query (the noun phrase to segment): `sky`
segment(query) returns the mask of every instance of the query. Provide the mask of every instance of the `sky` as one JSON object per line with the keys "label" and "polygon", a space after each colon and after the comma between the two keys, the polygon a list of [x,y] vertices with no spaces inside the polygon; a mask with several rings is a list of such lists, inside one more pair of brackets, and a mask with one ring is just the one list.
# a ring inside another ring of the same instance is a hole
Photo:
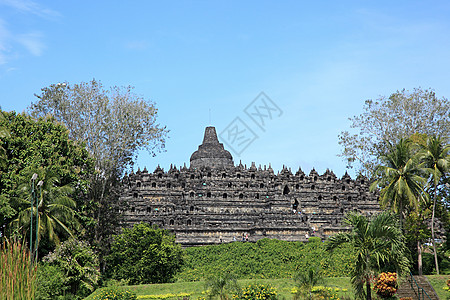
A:
{"label": "sky", "polygon": [[56,1],[0,0],[0,105],[3,110],[22,112],[34,101],[42,88],[58,82],[79,83],[97,79],[106,87],[132,85],[136,93],[155,104],[158,109],[158,122],[170,130],[164,152],[152,157],[144,152],[139,154],[135,168],[154,170],[159,163],[166,171],[172,163],[177,166],[188,165],[190,156],[202,142],[205,126],[215,125],[220,140],[233,156],[235,163],[270,165],[277,171],[285,164],[295,172],[300,166],[306,174],[314,167],[321,175],[329,167],[339,178],[346,172],[346,164],[338,155],[341,150],[338,140],[339,132],[351,129],[348,118],[362,113],[364,101],[390,95],[399,89],[433,88],[439,97],[450,97],[450,1]]}

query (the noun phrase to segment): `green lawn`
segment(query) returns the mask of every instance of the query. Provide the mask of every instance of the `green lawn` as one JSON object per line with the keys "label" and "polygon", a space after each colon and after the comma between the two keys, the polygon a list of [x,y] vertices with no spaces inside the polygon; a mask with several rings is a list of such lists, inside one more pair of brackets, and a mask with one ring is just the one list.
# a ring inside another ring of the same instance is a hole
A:
{"label": "green lawn", "polygon": [[[206,296],[202,293],[204,290],[204,281],[197,281],[195,282],[181,282],[162,284],[153,284],[128,286],[126,287],[138,295],[157,295],[170,294],[189,293],[191,299],[196,299],[201,296]],[[270,284],[276,288],[281,299],[292,299],[291,289],[295,286],[293,279],[247,279],[243,280],[238,280],[239,286],[245,286],[251,283]],[[347,298],[353,299],[354,297],[349,277],[331,277],[325,279],[324,285],[330,287],[339,289],[338,294],[341,299],[344,295]],[[442,289],[446,286],[446,282],[450,277],[449,275],[427,275],[428,280],[436,291],[440,299],[445,300],[450,293]],[[85,300],[89,300],[95,293],[85,299]],[[346,289],[348,291],[342,291],[342,289]]]}
{"label": "green lawn", "polygon": [[[162,284],[153,284],[129,286],[125,287],[139,295],[155,295],[187,293],[191,294],[190,299],[196,299],[201,296],[206,296],[202,293],[204,290],[204,281],[197,281],[195,282],[181,282]],[[240,286],[245,286],[251,283],[269,284],[275,287],[281,298],[292,299],[291,289],[295,286],[293,279],[246,279],[237,281]],[[331,278],[326,278],[324,285],[330,287],[339,289],[338,295],[353,298],[352,288],[348,277],[333,277]],[[85,300],[89,300],[95,293],[85,299]],[[346,289],[346,291],[342,291],[342,289]]]}
{"label": "green lawn", "polygon": [[450,292],[447,291],[443,289],[446,285],[447,280],[450,279],[450,275],[426,275],[426,276],[428,280],[435,290],[438,296],[441,300],[445,300],[450,296]]}

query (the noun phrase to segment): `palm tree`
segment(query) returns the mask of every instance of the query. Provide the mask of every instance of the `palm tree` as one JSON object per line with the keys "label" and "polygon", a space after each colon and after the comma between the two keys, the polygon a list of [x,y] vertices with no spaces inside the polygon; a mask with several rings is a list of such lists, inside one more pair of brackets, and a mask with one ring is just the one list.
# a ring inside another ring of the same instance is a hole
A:
{"label": "palm tree", "polygon": [[445,173],[449,171],[450,167],[450,145],[444,145],[443,140],[440,138],[435,136],[427,137],[426,144],[422,146],[421,152],[419,154],[421,159],[430,175],[430,179],[433,183],[433,199],[432,218],[431,225],[432,243],[434,254],[436,271],[439,276],[439,267],[438,263],[436,247],[435,242],[434,221],[435,217],[435,210],[437,198],[437,191],[440,179]]}
{"label": "palm tree", "polygon": [[238,290],[237,280],[229,273],[225,273],[224,275],[220,275],[209,278],[206,282],[205,285],[206,290],[209,290],[208,294],[208,298],[211,299],[218,295],[220,300],[224,300],[229,299],[228,293]]}
{"label": "palm tree", "polygon": [[[78,225],[74,210],[76,205],[74,200],[68,196],[74,191],[70,185],[58,186],[59,182],[59,178],[48,168],[41,167],[34,171],[28,173],[38,173],[38,181],[42,181],[42,185],[38,192],[38,241],[45,237],[56,244],[60,243],[61,234],[72,235],[70,228],[76,228]],[[15,226],[25,232],[30,226],[31,213],[36,216],[35,206],[32,211],[30,207],[30,202],[32,191],[29,182],[30,175],[24,177],[29,179],[18,187],[18,197],[16,198],[17,206],[22,208],[15,219],[13,220],[11,225]]]}
{"label": "palm tree", "polygon": [[[356,255],[355,267],[351,274],[351,280],[358,296],[362,298],[371,299],[371,281],[384,264],[388,263],[396,267],[400,274],[408,271],[409,262],[405,255],[407,251],[404,241],[402,231],[398,225],[397,218],[389,212],[386,211],[379,214],[375,215],[370,219],[358,213],[349,213],[344,220],[344,224],[351,226],[351,232],[342,232],[330,237],[326,243],[326,249],[330,251],[344,244],[350,244],[354,250]],[[366,288],[364,291],[364,284]]]}
{"label": "palm tree", "polygon": [[319,269],[314,267],[311,267],[306,270],[307,271],[299,272],[295,278],[295,282],[296,281],[299,288],[299,292],[294,295],[294,299],[299,299],[297,298],[301,295],[299,294],[302,293],[306,292],[308,295],[308,299],[312,299],[312,288],[323,281],[323,276]]}
{"label": "palm tree", "polygon": [[401,139],[391,150],[387,155],[380,157],[385,164],[381,165],[377,168],[377,174],[379,174],[379,179],[373,182],[370,189],[374,190],[379,187],[381,188],[380,193],[380,203],[382,207],[389,207],[400,216],[400,226],[403,227],[403,214],[406,207],[416,211],[420,202],[425,202],[427,198],[427,194],[424,190],[425,182],[423,165],[418,162],[419,157],[412,154],[411,144],[409,140]]}

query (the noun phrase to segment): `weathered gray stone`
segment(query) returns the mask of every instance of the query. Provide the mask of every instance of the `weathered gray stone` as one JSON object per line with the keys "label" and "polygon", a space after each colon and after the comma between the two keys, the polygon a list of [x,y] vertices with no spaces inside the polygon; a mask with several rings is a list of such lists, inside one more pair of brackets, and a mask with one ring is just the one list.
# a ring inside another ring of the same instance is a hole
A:
{"label": "weathered gray stone", "polygon": [[179,169],[173,166],[166,172],[158,166],[153,173],[139,171],[124,178],[124,190],[122,196],[129,204],[129,209],[124,212],[126,223],[130,226],[135,223],[147,222],[175,232],[177,242],[186,246],[212,244],[245,240],[254,241],[264,238],[273,238],[290,241],[304,241],[309,237],[314,235],[324,238],[339,231],[346,230],[341,225],[341,220],[348,211],[357,211],[370,215],[380,211],[376,194],[369,192],[369,181],[361,176],[353,181],[347,173],[339,180],[330,169],[320,176],[314,169],[306,176],[300,168],[294,175],[285,165],[279,173],[275,175],[271,167],[256,168],[254,162],[249,169],[240,164],[235,166],[231,155],[218,140],[214,127],[206,127],[204,141],[192,155],[190,169],[185,166]]}

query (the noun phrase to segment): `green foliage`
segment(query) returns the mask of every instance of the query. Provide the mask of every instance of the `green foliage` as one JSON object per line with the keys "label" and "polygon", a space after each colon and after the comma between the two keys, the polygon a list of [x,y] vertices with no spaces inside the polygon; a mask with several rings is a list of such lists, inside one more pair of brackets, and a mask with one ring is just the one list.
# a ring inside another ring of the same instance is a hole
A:
{"label": "green foliage", "polygon": [[215,297],[219,297],[220,300],[225,300],[229,298],[229,294],[239,289],[236,279],[229,273],[219,275],[215,276],[208,279],[205,284],[205,288],[207,291],[209,300]]}
{"label": "green foliage", "polygon": [[92,297],[88,297],[92,300],[136,300],[137,298],[136,294],[127,289],[123,288],[115,287],[109,287],[100,290],[97,292]]}
{"label": "green foliage", "polygon": [[21,299],[26,300],[34,300],[36,285],[36,266],[32,262],[29,250],[21,243],[17,241],[11,241],[5,240],[0,247],[0,299],[9,300]]}
{"label": "green foliage", "polygon": [[11,222],[10,226],[15,227],[22,232],[29,232],[30,224],[30,214],[36,215],[35,209],[31,210],[30,205],[30,199],[32,199],[33,189],[30,184],[30,179],[34,173],[38,175],[36,181],[43,183],[41,187],[35,189],[37,196],[39,222],[38,231],[39,240],[46,238],[53,243],[59,244],[61,235],[72,236],[72,229],[77,229],[79,224],[75,216],[76,203],[69,195],[74,191],[70,185],[59,186],[59,177],[51,171],[49,167],[46,168],[40,167],[35,170],[27,170],[17,190],[17,196],[14,202],[22,209],[18,213],[16,218]]}
{"label": "green foliage", "polygon": [[[364,296],[368,299],[371,299],[371,280],[383,266],[383,264],[389,264],[398,269],[403,274],[409,270],[409,261],[406,256],[407,249],[404,243],[403,235],[396,218],[390,213],[386,211],[379,214],[375,215],[370,219],[360,214],[354,213],[349,213],[344,220],[345,224],[352,227],[352,231],[339,233],[331,237],[327,241],[327,249],[332,250],[344,244],[350,244],[356,253],[356,261],[354,267],[350,273],[352,276],[352,283],[358,296]],[[366,288],[364,291],[364,284]]]}
{"label": "green foliage", "polygon": [[240,295],[235,295],[234,294],[233,299],[252,300],[258,299],[265,300],[276,300],[277,298],[277,292],[275,288],[270,285],[258,284],[250,284],[249,286],[243,287],[241,292]]}
{"label": "green foliage", "polygon": [[41,263],[38,267],[37,272],[37,287],[35,299],[38,300],[46,300],[63,299],[66,291],[69,287],[67,286],[68,280],[65,276],[64,272],[58,266],[50,265],[45,263]]}
{"label": "green foliage", "polygon": [[317,243],[317,242],[321,242],[321,238],[319,237],[309,237],[308,242]]}
{"label": "green foliage", "polygon": [[361,115],[350,118],[352,131],[343,131],[339,136],[339,143],[342,147],[341,157],[345,158],[349,167],[356,166],[358,172],[363,174],[370,178],[379,162],[379,158],[387,153],[390,146],[398,143],[400,139],[409,137],[417,133],[450,137],[450,102],[445,98],[438,98],[433,90],[425,90],[417,88],[412,91],[402,90],[394,93],[388,97],[381,97],[375,100],[366,100]]}
{"label": "green foliage", "polygon": [[124,279],[129,280],[130,284],[149,283],[156,283],[169,282],[180,268],[183,262],[181,245],[175,244],[175,237],[167,231],[148,224],[140,223],[142,224],[136,224],[131,228],[124,228],[123,233],[115,236],[111,246],[111,250],[110,254],[106,259],[108,268],[107,271],[108,276],[116,280]]}
{"label": "green foliage", "polygon": [[332,287],[318,286],[316,286],[311,289],[312,294],[312,299],[316,299],[319,300],[323,299],[332,300],[339,300],[339,298],[335,290],[336,289],[330,288]]}
{"label": "green foliage", "polygon": [[303,295],[310,299],[312,298],[312,288],[319,284],[323,282],[323,277],[322,273],[319,269],[314,267],[310,267],[308,269],[300,271],[295,278],[296,284],[298,288],[298,291],[293,298],[298,299],[302,295]]}
{"label": "green foliage", "polygon": [[443,140],[441,138],[434,136],[427,137],[426,143],[419,154],[423,163],[425,166],[427,171],[430,175],[430,180],[433,184],[433,202],[431,226],[432,243],[435,261],[436,272],[439,274],[439,270],[438,255],[435,240],[435,234],[434,225],[436,209],[436,204],[438,196],[438,185],[441,181],[441,179],[450,169],[450,145],[445,145]]}
{"label": "green foliage", "polygon": [[414,211],[418,209],[420,203],[426,201],[428,197],[424,189],[426,180],[423,166],[419,162],[419,156],[414,155],[411,141],[406,139],[400,139],[400,141],[389,149],[387,154],[381,157],[382,163],[377,168],[377,175],[378,179],[371,184],[371,189],[381,188],[380,195],[380,203],[383,208],[390,208],[400,216],[400,222],[402,223],[403,213],[407,209]]}
{"label": "green foliage", "polygon": [[301,270],[306,270],[312,265],[322,268],[324,276],[345,276],[350,272],[355,260],[351,247],[344,247],[335,251],[331,254],[326,251],[324,243],[320,242],[315,243],[289,242],[277,240],[263,239],[255,243],[236,242],[225,244],[185,248],[185,264],[181,272],[176,275],[177,280],[186,281],[196,281],[227,273],[231,274],[238,279],[279,278],[293,278]]}
{"label": "green foliage", "polygon": [[[84,147],[68,139],[68,131],[62,124],[49,117],[35,120],[24,114],[18,114],[14,112],[3,112],[4,118],[0,120],[0,127],[4,126],[11,134],[5,137],[1,141],[6,153],[8,163],[0,166],[0,235],[4,236],[13,232],[9,225],[13,219],[17,218],[17,213],[30,208],[30,201],[26,193],[21,192],[19,188],[23,182],[30,183],[30,176],[41,168],[55,176],[59,179],[55,186],[59,187],[70,185],[76,189],[72,195],[77,203],[80,205],[88,187],[87,175],[93,172],[93,163]],[[83,208],[78,204],[77,215],[83,215]]]}
{"label": "green foliage", "polygon": [[85,297],[94,291],[97,286],[100,277],[98,257],[91,248],[87,242],[81,241],[71,238],[58,246],[55,250],[42,260],[52,266],[57,266],[63,273],[66,279],[66,283],[69,288],[68,292],[76,296]]}
{"label": "green foliage", "polygon": [[178,299],[182,299],[190,297],[192,295],[189,293],[178,293],[176,294],[170,293],[166,294],[150,295],[145,295],[137,296],[137,299]]}
{"label": "green foliage", "polygon": [[91,172],[88,198],[82,203],[90,227],[86,227],[86,238],[99,250],[101,263],[103,263],[103,256],[109,251],[109,243],[111,235],[117,233],[122,219],[119,209],[127,204],[118,197],[123,183],[120,179],[126,169],[132,166],[139,150],[145,150],[153,155],[164,149],[167,130],[156,122],[157,110],[154,104],[135,94],[132,87],[113,87],[105,90],[100,81],[94,80],[77,84],[62,83],[54,84],[41,89],[41,94],[35,96],[39,99],[28,108],[32,115],[41,117],[51,115],[67,126],[70,138],[86,145],[87,149],[93,158],[96,172]]}

